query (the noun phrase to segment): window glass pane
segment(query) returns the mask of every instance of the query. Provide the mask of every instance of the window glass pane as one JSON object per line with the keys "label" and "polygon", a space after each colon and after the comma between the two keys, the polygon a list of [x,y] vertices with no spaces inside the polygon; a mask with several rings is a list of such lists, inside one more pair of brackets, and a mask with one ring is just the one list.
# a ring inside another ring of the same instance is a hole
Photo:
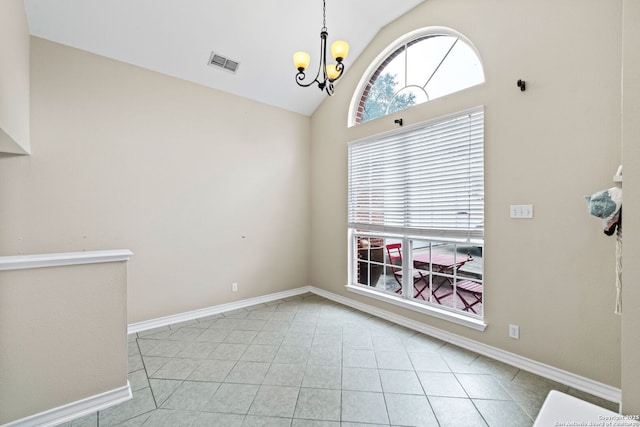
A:
{"label": "window glass pane", "polygon": [[484,77],[479,59],[473,50],[466,43],[456,43],[456,44],[428,84],[426,89],[431,100],[484,82]]}
{"label": "window glass pane", "polygon": [[417,302],[436,304],[440,307],[457,311],[462,311],[472,315],[482,316],[483,291],[482,282],[482,252],[481,247],[464,246],[452,243],[417,240],[412,240],[412,268],[414,280],[414,292],[412,298]]}
{"label": "window glass pane", "polygon": [[472,47],[459,37],[445,34],[430,33],[422,35],[397,47],[389,56],[382,60],[357,99],[357,108],[351,108],[355,115],[352,120],[357,124],[383,116],[482,83],[485,78],[480,60]]}
{"label": "window glass pane", "polygon": [[380,73],[380,75],[390,75],[394,84],[389,85],[397,90],[407,85],[406,79],[405,56],[405,48],[403,47],[390,56],[384,67]]}
{"label": "window glass pane", "polygon": [[364,104],[361,120],[366,121],[381,117],[387,114],[387,109],[391,101],[396,85],[391,85],[387,83],[392,76],[388,74],[386,74],[379,77],[376,81],[370,88]]}
{"label": "window glass pane", "polygon": [[409,46],[407,56],[407,85],[416,85],[423,87],[434,73],[453,45],[459,39],[451,36],[436,36],[438,35],[424,38]]}
{"label": "window glass pane", "polygon": [[412,86],[408,86],[398,91],[388,107],[387,114],[394,113],[392,112],[400,111],[413,105],[428,101],[427,94],[421,87]]}
{"label": "window glass pane", "polygon": [[376,238],[360,236],[356,238],[358,264],[357,269],[358,283],[367,286],[376,286],[383,271],[384,263],[384,248],[383,246],[384,240],[380,238]]}
{"label": "window glass pane", "polygon": [[397,92],[406,85],[405,75],[405,47],[402,46],[386,59],[375,72],[366,90],[367,96],[363,95],[364,103],[364,107],[361,116],[361,121],[365,121],[384,116],[388,114],[389,107]]}
{"label": "window glass pane", "polygon": [[356,246],[356,253],[354,262],[356,263],[355,280],[359,285],[365,286],[373,290],[394,295],[402,295],[402,281],[401,276],[402,266],[402,262],[401,258],[394,257],[395,254],[392,249],[391,258],[386,245],[397,243],[397,239],[388,238],[380,236],[373,236],[369,234],[363,235],[356,234],[354,238]]}

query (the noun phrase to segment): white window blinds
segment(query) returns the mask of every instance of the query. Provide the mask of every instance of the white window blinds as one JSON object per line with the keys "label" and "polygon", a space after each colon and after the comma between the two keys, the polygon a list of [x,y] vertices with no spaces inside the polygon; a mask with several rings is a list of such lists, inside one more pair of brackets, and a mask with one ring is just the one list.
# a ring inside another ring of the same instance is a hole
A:
{"label": "white window blinds", "polygon": [[348,209],[349,226],[358,230],[381,231],[422,236],[433,239],[463,242],[481,242],[483,238],[484,220],[484,178],[483,155],[484,114],[482,106],[473,109],[380,136],[349,144]]}

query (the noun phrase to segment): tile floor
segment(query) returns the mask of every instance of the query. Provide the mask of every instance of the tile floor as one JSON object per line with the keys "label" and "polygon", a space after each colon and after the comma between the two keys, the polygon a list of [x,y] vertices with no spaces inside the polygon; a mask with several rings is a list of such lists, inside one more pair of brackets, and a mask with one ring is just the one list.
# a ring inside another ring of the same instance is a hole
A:
{"label": "tile floor", "polygon": [[547,393],[554,388],[613,409],[615,405],[507,365],[311,294],[295,297],[129,335],[129,377],[134,399],[69,423],[64,426],[173,426],[353,426],[531,426]]}

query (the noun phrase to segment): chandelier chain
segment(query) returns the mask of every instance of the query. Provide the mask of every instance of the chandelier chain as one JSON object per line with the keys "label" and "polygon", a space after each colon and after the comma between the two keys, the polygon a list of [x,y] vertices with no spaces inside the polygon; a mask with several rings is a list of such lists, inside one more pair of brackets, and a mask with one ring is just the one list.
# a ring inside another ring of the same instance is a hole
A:
{"label": "chandelier chain", "polygon": [[326,0],[323,0],[323,28],[321,28],[325,31],[327,30],[326,25]]}

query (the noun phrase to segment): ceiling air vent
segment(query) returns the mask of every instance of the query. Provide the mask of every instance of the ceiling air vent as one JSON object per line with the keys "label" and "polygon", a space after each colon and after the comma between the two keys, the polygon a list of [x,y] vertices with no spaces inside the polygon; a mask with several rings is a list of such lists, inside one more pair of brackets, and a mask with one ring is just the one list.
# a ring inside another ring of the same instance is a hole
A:
{"label": "ceiling air vent", "polygon": [[239,65],[238,62],[227,58],[212,51],[209,61],[209,65],[216,67],[235,73]]}

